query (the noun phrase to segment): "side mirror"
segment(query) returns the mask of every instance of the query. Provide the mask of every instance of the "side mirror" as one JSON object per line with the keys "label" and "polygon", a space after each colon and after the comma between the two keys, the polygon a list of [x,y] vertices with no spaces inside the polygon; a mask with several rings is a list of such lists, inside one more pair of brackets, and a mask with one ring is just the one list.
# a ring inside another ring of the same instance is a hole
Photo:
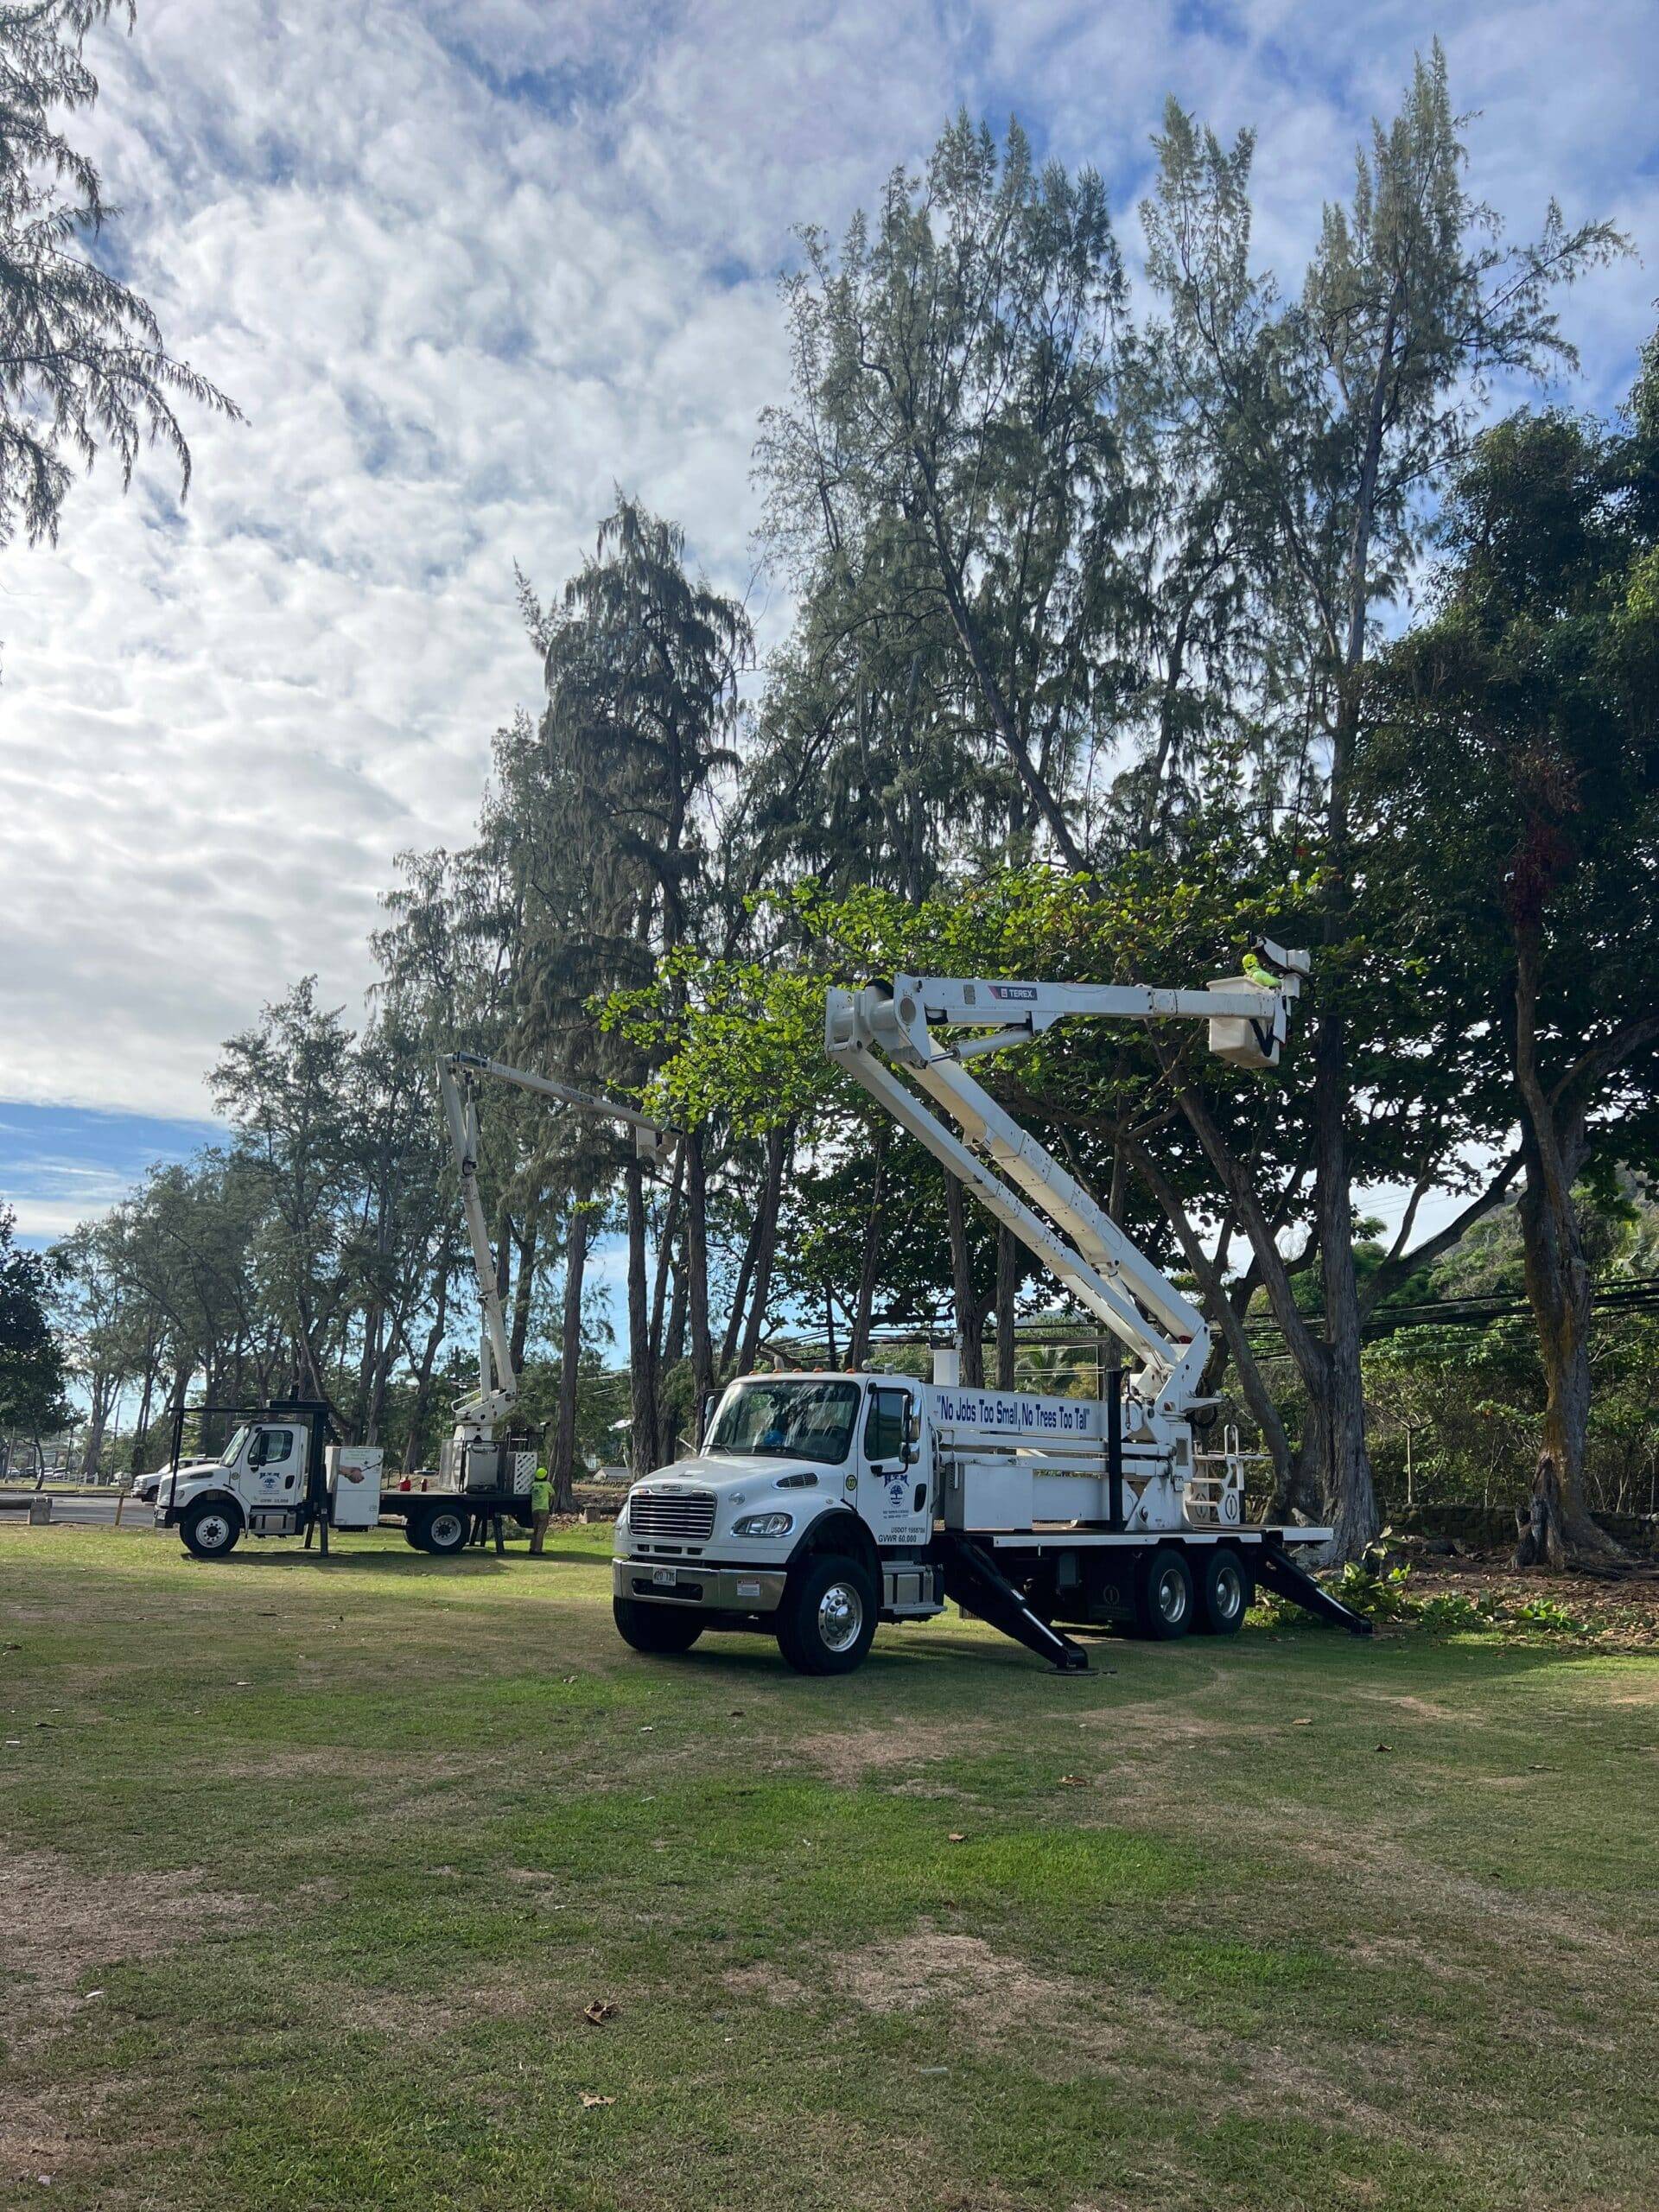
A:
{"label": "side mirror", "polygon": [[908,1467],[916,1464],[918,1454],[917,1443],[907,1436],[901,1448],[901,1462],[904,1466]]}

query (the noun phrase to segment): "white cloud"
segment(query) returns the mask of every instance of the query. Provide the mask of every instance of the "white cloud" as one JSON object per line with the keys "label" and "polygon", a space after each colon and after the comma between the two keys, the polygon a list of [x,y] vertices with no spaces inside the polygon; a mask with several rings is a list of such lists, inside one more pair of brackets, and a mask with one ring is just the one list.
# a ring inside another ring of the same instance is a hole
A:
{"label": "white cloud", "polygon": [[[396,10],[340,8],[321,0],[146,0],[136,41],[102,41],[103,101],[88,125],[124,217],[119,247],[180,350],[238,397],[249,423],[192,423],[198,479],[181,515],[158,462],[124,501],[107,467],[73,493],[60,548],[8,554],[0,608],[1,1094],[199,1114],[215,1044],[310,968],[330,1001],[355,1005],[368,976],[365,937],[398,848],[467,837],[495,728],[535,687],[511,595],[514,559],[550,588],[577,563],[617,480],[685,523],[698,556],[728,588],[747,583],[753,418],[785,385],[785,355],[772,281],[798,220],[839,225],[899,160],[917,158],[955,105],[1021,116],[1064,158],[1096,160],[1127,214],[1168,88],[1227,127],[1258,123],[1262,244],[1289,257],[1305,245],[1370,111],[1389,103],[1430,28],[1399,0],[1376,0],[1365,20],[1280,0],[1198,9],[1046,0],[938,8],[918,0],[593,7],[575,0],[434,0]],[[1652,161],[1655,51],[1644,0],[1605,0],[1572,16],[1489,3],[1442,10],[1459,102],[1480,108],[1474,181],[1520,227],[1557,191],[1571,214],[1610,210],[1651,238],[1659,196]],[[1589,285],[1570,308],[1599,401],[1622,387],[1650,315],[1651,275],[1629,266]]]}

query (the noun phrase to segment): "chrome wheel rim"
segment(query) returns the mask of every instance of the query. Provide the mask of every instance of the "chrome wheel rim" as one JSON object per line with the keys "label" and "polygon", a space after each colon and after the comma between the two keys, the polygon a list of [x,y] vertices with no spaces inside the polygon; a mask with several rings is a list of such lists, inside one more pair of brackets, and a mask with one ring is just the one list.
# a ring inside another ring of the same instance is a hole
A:
{"label": "chrome wheel rim", "polygon": [[1232,1621],[1243,1610],[1243,1592],[1242,1581],[1238,1570],[1230,1563],[1217,1570],[1213,1586],[1216,1612],[1223,1620]]}
{"label": "chrome wheel rim", "polygon": [[817,1607],[817,1630],[825,1649],[837,1656],[850,1649],[857,1641],[863,1624],[863,1605],[857,1591],[844,1582],[835,1582],[823,1592]]}
{"label": "chrome wheel rim", "polygon": [[430,1540],[440,1546],[447,1548],[454,1544],[459,1539],[462,1532],[458,1517],[453,1515],[442,1515],[435,1517],[429,1525],[429,1533]]}
{"label": "chrome wheel rim", "polygon": [[1186,1609],[1186,1592],[1185,1580],[1179,1568],[1172,1565],[1164,1569],[1159,1578],[1156,1594],[1160,1614],[1166,1624],[1174,1625],[1184,1618]]}
{"label": "chrome wheel rim", "polygon": [[196,1523],[196,1536],[199,1543],[206,1549],[220,1549],[228,1542],[231,1524],[224,1515],[215,1513],[204,1516]]}

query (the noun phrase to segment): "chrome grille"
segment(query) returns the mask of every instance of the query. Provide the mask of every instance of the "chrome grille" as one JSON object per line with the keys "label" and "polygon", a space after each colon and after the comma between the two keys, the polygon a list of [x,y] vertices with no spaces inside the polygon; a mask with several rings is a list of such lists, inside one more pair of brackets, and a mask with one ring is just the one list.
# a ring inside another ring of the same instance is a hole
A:
{"label": "chrome grille", "polygon": [[669,1491],[637,1490],[632,1492],[628,1505],[629,1529],[635,1536],[699,1543],[706,1541],[713,1534],[715,1508],[714,1494],[704,1491]]}

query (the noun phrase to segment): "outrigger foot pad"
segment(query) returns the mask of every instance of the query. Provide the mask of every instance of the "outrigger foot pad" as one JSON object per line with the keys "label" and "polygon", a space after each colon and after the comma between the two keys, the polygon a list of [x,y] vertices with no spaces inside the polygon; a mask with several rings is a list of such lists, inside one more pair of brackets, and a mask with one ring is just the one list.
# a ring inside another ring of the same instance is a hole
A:
{"label": "outrigger foot pad", "polygon": [[958,1532],[946,1531],[943,1536],[944,1595],[961,1607],[1029,1649],[1063,1673],[1089,1672],[1088,1656],[1084,1649],[1040,1618],[1002,1573],[991,1555]]}

